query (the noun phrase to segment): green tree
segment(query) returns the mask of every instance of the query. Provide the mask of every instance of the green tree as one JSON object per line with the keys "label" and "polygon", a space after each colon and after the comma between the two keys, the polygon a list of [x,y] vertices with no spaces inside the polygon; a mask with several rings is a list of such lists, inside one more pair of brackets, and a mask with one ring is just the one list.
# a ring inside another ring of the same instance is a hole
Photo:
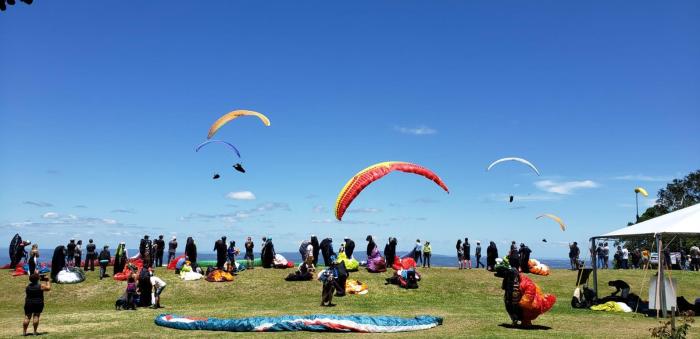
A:
{"label": "green tree", "polygon": [[[666,185],[666,187],[659,190],[657,197],[656,204],[648,208],[639,218],[638,223],[655,218],[668,213],[700,203],[700,170],[692,172],[682,179],[675,179]],[[670,244],[671,251],[680,251],[681,243],[679,240],[682,240],[682,247],[687,251],[690,246],[695,245],[700,245],[700,239],[693,237],[689,238],[678,239]],[[649,248],[653,241],[648,239],[640,240],[634,241],[627,241],[624,246],[631,250],[635,248]],[[629,227],[635,223],[628,223]]]}

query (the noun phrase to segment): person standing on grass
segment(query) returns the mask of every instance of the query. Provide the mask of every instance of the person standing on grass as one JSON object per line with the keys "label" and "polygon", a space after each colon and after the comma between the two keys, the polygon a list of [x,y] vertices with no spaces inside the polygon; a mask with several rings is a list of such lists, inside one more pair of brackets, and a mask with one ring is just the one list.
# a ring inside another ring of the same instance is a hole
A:
{"label": "person standing on grass", "polygon": [[691,266],[690,270],[693,271],[699,271],[700,269],[700,249],[697,245],[690,247]]}
{"label": "person standing on grass", "polygon": [[70,240],[66,247],[66,267],[73,267],[74,265],[74,259],[76,244],[74,239],[70,239]]}
{"label": "person standing on grass", "polygon": [[245,251],[244,259],[246,260],[247,265],[246,269],[253,269],[254,267],[254,242],[252,241],[252,237],[248,236],[246,242],[244,243]]}
{"label": "person standing on grass", "polygon": [[[29,278],[30,284],[26,287],[25,292],[26,294],[24,308],[25,315],[23,323],[23,335],[27,337],[27,332],[30,321],[32,321],[33,327],[33,335],[38,335],[37,329],[38,329],[41,314],[44,308],[44,291],[51,291],[51,284],[48,278],[42,277],[37,273],[32,273]],[[40,280],[45,282],[40,284]]]}
{"label": "person standing on grass", "polygon": [[580,250],[578,247],[577,242],[573,242],[570,246],[569,256],[572,270],[576,270],[579,269],[579,262]]}
{"label": "person standing on grass", "polygon": [[460,270],[463,269],[464,265],[464,253],[463,251],[462,240],[460,239],[459,238],[456,244],[457,256],[459,264],[459,268]]}
{"label": "person standing on grass", "polygon": [[496,258],[498,258],[498,250],[495,243],[496,242],[490,241],[489,245],[487,248],[487,265],[486,269],[492,272],[495,268],[496,262]]}
{"label": "person standing on grass", "polygon": [[223,270],[226,262],[227,256],[226,236],[222,236],[221,239],[217,240],[214,245],[214,250],[216,253],[217,262],[216,263],[216,268]]}
{"label": "person standing on grass", "polygon": [[39,255],[38,244],[33,244],[29,255],[28,264],[29,271],[28,272],[29,275],[36,273],[36,267],[38,266],[39,262]]}
{"label": "person standing on grass", "polygon": [[233,272],[237,271],[236,270],[236,262],[235,257],[238,253],[237,254],[238,250],[235,246],[236,245],[235,241],[230,241],[229,248],[228,246],[227,253],[227,257],[228,271]]}
{"label": "person standing on grass", "polygon": [[479,266],[484,267],[486,267],[480,262],[481,254],[481,248],[480,241],[477,241],[475,251],[476,267],[478,270]]}
{"label": "person standing on grass", "polygon": [[171,240],[168,244],[168,264],[175,258],[176,252],[178,245],[177,241],[176,236],[173,236]]}
{"label": "person standing on grass", "polygon": [[81,264],[82,252],[82,240],[78,240],[78,241],[75,248],[74,257],[74,263],[75,267],[80,268]]}
{"label": "person standing on grass", "polygon": [[427,263],[427,267],[429,268],[431,267],[430,260],[431,256],[432,248],[429,241],[426,241],[425,244],[422,249],[423,253],[423,267],[425,268]]}
{"label": "person standing on grass", "polygon": [[608,269],[609,267],[608,262],[609,264],[609,254],[610,252],[609,247],[607,242],[605,242],[603,246],[603,261],[604,265],[603,268]]}
{"label": "person standing on grass", "polygon": [[529,273],[529,260],[531,252],[531,251],[528,246],[527,247],[524,243],[520,243],[520,248],[518,252],[520,259],[520,265],[521,271],[525,273]]}
{"label": "person standing on grass", "polygon": [[155,241],[155,266],[160,268],[163,264],[163,258],[165,246],[164,236],[159,234],[159,238]]}
{"label": "person standing on grass", "polygon": [[413,250],[414,254],[414,258],[413,258],[416,263],[416,265],[418,265],[420,260],[422,263],[422,246],[420,240],[421,239],[417,239]]}
{"label": "person standing on grass", "polygon": [[88,271],[88,266],[90,269],[90,271],[94,271],[94,262],[97,257],[96,254],[96,246],[93,242],[93,239],[89,239],[88,243],[86,247],[86,255],[84,265],[84,271]]}
{"label": "person standing on grass", "polygon": [[464,254],[465,268],[467,268],[471,269],[472,268],[471,261],[471,247],[467,237],[465,239],[463,245],[464,249],[463,250]]}
{"label": "person standing on grass", "polygon": [[111,258],[111,254],[109,250],[109,246],[105,245],[100,253],[98,257],[100,268],[99,276],[101,281],[106,275],[106,271],[107,265],[108,265]]}

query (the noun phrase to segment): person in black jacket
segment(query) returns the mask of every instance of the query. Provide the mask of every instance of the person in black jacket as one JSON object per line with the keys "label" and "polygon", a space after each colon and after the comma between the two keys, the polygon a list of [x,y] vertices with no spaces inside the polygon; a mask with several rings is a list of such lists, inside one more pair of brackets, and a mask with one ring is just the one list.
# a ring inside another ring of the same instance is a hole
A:
{"label": "person in black jacket", "polygon": [[330,257],[336,255],[333,249],[332,244],[332,238],[326,238],[322,240],[320,244],[321,254],[323,256],[324,262],[325,267],[329,267],[333,261]]}
{"label": "person in black jacket", "polygon": [[384,252],[385,259],[386,263],[386,266],[389,267],[393,266],[395,260],[396,254],[397,239],[392,237],[390,237],[388,242],[385,247]]}
{"label": "person in black jacket", "polygon": [[192,268],[196,268],[197,266],[196,261],[197,263],[197,250],[196,245],[192,237],[188,237],[186,241],[185,250],[185,254],[188,260],[190,261]]}
{"label": "person in black jacket", "polygon": [[148,235],[144,235],[144,238],[140,241],[139,251],[141,258],[143,262],[143,267],[147,269],[147,268],[152,266],[153,260],[153,244]]}
{"label": "person in black jacket", "polygon": [[468,243],[468,238],[465,238],[463,245],[464,259],[466,263],[465,268],[467,268],[467,264],[469,269],[473,268],[472,267],[471,262],[471,247],[469,241]]}
{"label": "person in black jacket", "polygon": [[275,252],[271,237],[266,237],[264,245],[261,254],[262,268],[272,268],[274,259],[276,253]]}
{"label": "person in black jacket", "polygon": [[310,241],[311,239],[311,244],[313,248],[313,263],[314,267],[318,264],[320,249],[320,247],[318,239],[315,235],[312,235]]}
{"label": "person in black jacket", "polygon": [[215,243],[214,247],[214,251],[216,251],[217,261],[216,267],[220,269],[224,269],[224,266],[226,262],[227,247],[226,246],[226,237],[222,235],[221,239],[217,240]]}
{"label": "person in black jacket", "polygon": [[367,243],[368,241],[366,252],[367,258],[371,257],[372,252],[375,247],[376,247],[376,243],[374,241],[372,236],[370,235],[369,234],[366,238]]}
{"label": "person in black jacket", "polygon": [[73,267],[74,265],[74,259],[76,244],[74,239],[70,239],[70,240],[66,247],[66,266],[69,267]]}
{"label": "person in black jacket", "polygon": [[498,258],[498,250],[495,243],[491,240],[487,249],[487,270],[492,271],[496,270],[495,269],[496,262],[496,258]]}
{"label": "person in black jacket", "polygon": [[159,238],[155,241],[156,254],[155,252],[155,266],[160,268],[163,264],[163,258],[165,245],[164,236],[159,234]]}
{"label": "person in black jacket", "polygon": [[520,248],[518,252],[520,259],[520,267],[521,271],[525,273],[529,273],[529,264],[528,264],[530,257],[531,250],[524,243],[520,243]]}
{"label": "person in black jacket", "polygon": [[51,274],[51,280],[56,283],[56,278],[58,273],[65,267],[66,261],[66,255],[65,246],[61,245],[55,248],[52,259]]}
{"label": "person in black jacket", "polygon": [[519,270],[520,266],[520,258],[518,250],[516,249],[514,245],[511,245],[511,249],[508,255],[508,257],[509,265],[513,268],[517,270]]}
{"label": "person in black jacket", "polygon": [[355,242],[351,239],[348,237],[347,237],[344,239],[345,243],[345,253],[347,257],[347,258],[351,259],[354,252],[355,246]]}
{"label": "person in black jacket", "polygon": [[94,261],[96,258],[96,246],[93,242],[93,239],[89,239],[88,243],[86,246],[86,255],[84,265],[84,271],[88,271],[88,265],[90,269],[90,271],[94,271]]}
{"label": "person in black jacket", "polygon": [[108,265],[111,258],[111,254],[109,250],[109,246],[105,245],[100,253],[98,257],[100,268],[99,276],[101,281],[105,276],[106,278],[106,271],[107,265]]}

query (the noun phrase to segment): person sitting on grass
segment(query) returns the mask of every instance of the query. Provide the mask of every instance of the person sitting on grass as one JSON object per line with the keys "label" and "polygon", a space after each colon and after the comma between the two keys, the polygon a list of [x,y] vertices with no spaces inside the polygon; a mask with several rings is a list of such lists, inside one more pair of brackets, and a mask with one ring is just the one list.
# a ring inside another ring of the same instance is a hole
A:
{"label": "person sitting on grass", "polygon": [[[33,325],[33,334],[38,335],[37,331],[40,319],[40,317],[44,307],[44,291],[50,291],[51,287],[49,279],[41,276],[37,273],[32,273],[30,276],[30,283],[26,288],[26,293],[24,309],[25,313],[25,317],[23,323],[23,335],[27,337],[27,330],[31,319]],[[40,280],[46,283],[39,284]]]}

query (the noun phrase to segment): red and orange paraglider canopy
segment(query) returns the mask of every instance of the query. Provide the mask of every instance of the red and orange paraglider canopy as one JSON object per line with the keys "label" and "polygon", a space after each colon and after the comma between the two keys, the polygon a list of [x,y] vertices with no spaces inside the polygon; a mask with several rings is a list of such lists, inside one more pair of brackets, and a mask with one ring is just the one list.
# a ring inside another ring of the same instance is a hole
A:
{"label": "red and orange paraglider canopy", "polygon": [[352,177],[346,184],[340,192],[337,198],[335,208],[335,215],[338,220],[341,220],[345,212],[354,199],[358,196],[363,189],[373,182],[394,171],[399,171],[417,174],[433,181],[449,193],[449,189],[441,179],[432,171],[422,166],[406,162],[396,161],[389,161],[375,164],[364,169]]}

